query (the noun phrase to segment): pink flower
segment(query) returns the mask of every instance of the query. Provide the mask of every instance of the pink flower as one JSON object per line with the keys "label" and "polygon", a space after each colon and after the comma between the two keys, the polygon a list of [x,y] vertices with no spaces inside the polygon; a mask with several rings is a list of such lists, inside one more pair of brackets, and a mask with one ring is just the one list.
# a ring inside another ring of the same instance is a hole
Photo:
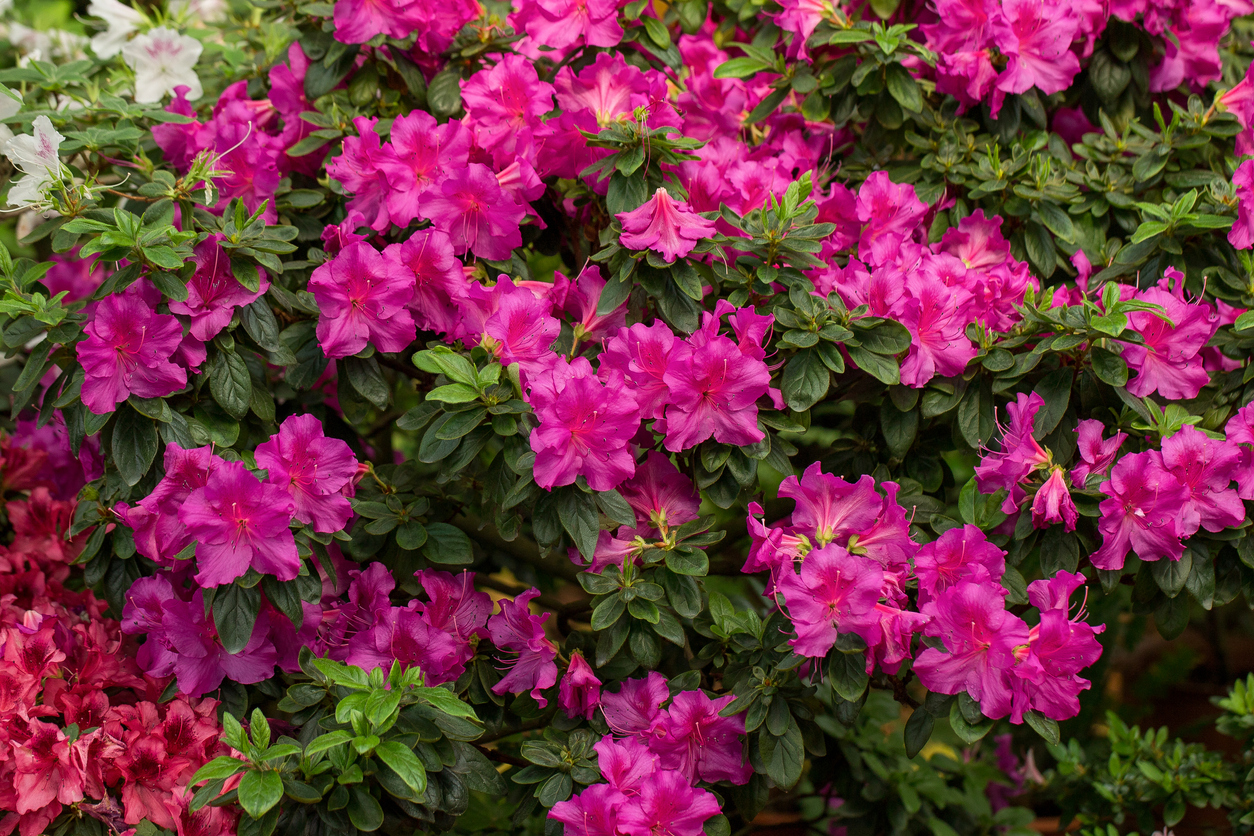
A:
{"label": "pink flower", "polygon": [[359,136],[346,136],[342,142],[343,153],[327,163],[327,174],[342,183],[346,192],[354,196],[348,205],[349,211],[359,212],[373,229],[380,231],[387,229],[391,223],[387,202],[392,190],[387,170],[388,165],[401,165],[391,145],[382,145],[375,127],[377,118],[356,117],[353,121]]}
{"label": "pink flower", "polygon": [[418,329],[450,334],[456,330],[458,315],[457,301],[466,295],[466,282],[461,263],[455,256],[451,241],[446,233],[439,229],[432,227],[415,233],[403,243],[388,245],[383,252],[384,259],[403,266],[413,273],[415,281],[414,294],[408,305]]}
{"label": "pink flower", "polygon": [[397,661],[405,668],[416,667],[423,671],[427,685],[436,685],[453,680],[464,668],[464,663],[458,663],[459,649],[453,636],[432,626],[424,615],[409,608],[389,607],[374,612],[374,625],[350,638],[345,662],[370,670],[381,667],[386,671]]}
{"label": "pink flower", "polygon": [[940,594],[963,580],[976,579],[999,583],[1005,572],[1005,552],[988,542],[983,532],[976,526],[968,524],[947,531],[936,540],[921,547],[915,558],[915,571],[918,577],[920,606],[933,600]]}
{"label": "pink flower", "polygon": [[646,739],[663,719],[662,705],[670,698],[666,677],[656,672],[650,672],[646,677],[626,680],[621,685],[618,692],[602,693],[602,709],[608,725],[613,732],[620,735],[635,735]]}
{"label": "pink flower", "polygon": [[320,421],[311,414],[285,418],[278,433],[256,448],[255,454],[258,467],[267,469],[267,482],[282,487],[293,498],[295,520],[313,525],[315,531],[328,533],[342,530],[352,515],[352,509],[347,497],[353,496],[353,480],[357,473],[357,460],[345,441],[326,437]]}
{"label": "pink flower", "polygon": [[1243,129],[1237,136],[1235,152],[1238,157],[1254,154],[1254,133],[1250,129],[1254,124],[1254,81],[1247,70],[1246,76],[1235,85],[1218,96],[1216,101],[1219,106],[1233,114]]}
{"label": "pink flower", "polygon": [[1154,561],[1164,558],[1179,560],[1185,550],[1180,537],[1193,533],[1184,527],[1183,510],[1191,495],[1191,491],[1164,467],[1161,455],[1155,450],[1123,456],[1112,470],[1110,479],[1101,485],[1100,491],[1109,497],[1100,504],[1099,529],[1104,539],[1100,549],[1091,555],[1092,564],[1098,569],[1113,570],[1122,568],[1127,553],[1131,548],[1143,561]]}
{"label": "pink flower", "polygon": [[846,545],[851,535],[868,530],[879,517],[883,499],[875,490],[874,478],[864,474],[857,483],[852,484],[833,475],[823,473],[819,462],[815,462],[806,468],[800,480],[791,475],[784,479],[778,491],[779,497],[793,499],[797,502],[792,517],[793,528],[809,537],[820,547],[835,541],[840,545]]}
{"label": "pink flower", "polygon": [[1211,532],[1240,527],[1245,519],[1245,507],[1231,483],[1236,477],[1242,450],[1230,442],[1212,439],[1191,425],[1186,425],[1170,437],[1164,439],[1161,446],[1163,464],[1190,493],[1181,512],[1180,524],[1181,530],[1194,531],[1200,526]]}
{"label": "pink flower", "polygon": [[111,295],[100,301],[91,320],[84,329],[88,338],[77,345],[76,352],[85,372],[82,388],[82,401],[94,414],[107,414],[132,394],[142,398],[164,397],[185,387],[187,383],[186,371],[169,360],[183,339],[182,330],[175,316],[157,314],[134,290],[126,293]]}
{"label": "pink flower", "polygon": [[658,769],[658,756],[636,737],[626,737],[617,741],[610,735],[605,735],[594,747],[598,757],[598,769],[611,787],[629,797],[637,796],[645,780]]}
{"label": "pink flower", "polygon": [[[13,770],[14,811],[20,814],[32,812],[53,803],[72,804],[84,798],[84,769],[82,764],[75,763],[70,743],[62,730],[55,725],[32,718],[24,721],[25,731],[29,736],[23,745],[14,745],[10,765]],[[14,717],[12,722],[19,723],[21,719]]]}
{"label": "pink flower", "polygon": [[704,821],[720,812],[719,803],[710,792],[690,786],[681,773],[663,769],[644,781],[637,802],[623,807],[618,818],[618,829],[627,836],[702,836]]}
{"label": "pink flower", "polygon": [[589,361],[579,356],[568,363],[564,360],[536,378],[529,400],[540,423],[530,436],[531,449],[536,453],[535,476],[537,485],[547,490],[559,485],[571,484],[582,474],[594,490],[610,490],[635,473],[635,460],[627,446],[639,427],[639,416],[634,397],[620,387],[607,386],[598,381]]}
{"label": "pink flower", "polygon": [[1236,444],[1239,451],[1238,463],[1233,473],[1238,486],[1238,494],[1241,499],[1254,499],[1254,404],[1247,404],[1228,420],[1225,430],[1226,440],[1231,444]]}
{"label": "pink flower", "polygon": [[380,34],[404,40],[420,23],[423,3],[419,0],[336,0],[334,11],[334,24],[335,38],[343,43],[356,44],[365,43]]}
{"label": "pink flower", "polygon": [[591,719],[600,702],[600,681],[579,651],[572,651],[570,655],[570,663],[559,685],[559,705],[568,716]]}
{"label": "pink flower", "polygon": [[260,482],[241,462],[219,462],[211,471],[205,486],[193,490],[179,511],[179,517],[197,543],[196,552],[198,571],[195,581],[202,586],[214,586],[230,582],[244,575],[249,567],[283,581],[295,579],[301,565],[289,523],[293,515],[294,502],[287,492],[273,485]]}
{"label": "pink flower", "polygon": [[316,333],[325,355],[332,360],[355,355],[370,343],[382,352],[398,352],[403,350],[417,337],[414,322],[405,306],[411,301],[415,285],[414,274],[402,266],[386,259],[368,244],[357,242],[348,245],[334,258],[315,269],[308,286],[321,310]]}
{"label": "pink flower", "polygon": [[547,699],[540,693],[557,682],[557,668],[554,660],[558,649],[545,637],[543,623],[549,615],[535,616],[529,612],[529,601],[540,594],[539,590],[531,589],[518,595],[511,601],[502,601],[500,612],[489,619],[488,628],[493,643],[498,649],[518,654],[508,673],[491,690],[497,694],[509,693],[520,694],[527,690],[542,708],[547,706]]}
{"label": "pink flower", "polygon": [[1070,496],[1062,467],[1055,466],[1049,470],[1050,475],[1036,493],[1031,507],[1033,524],[1035,528],[1046,528],[1057,522],[1063,522],[1066,532],[1074,531],[1078,517],[1078,512]]}
{"label": "pink flower", "polygon": [[196,268],[188,282],[188,298],[183,301],[172,300],[169,304],[170,312],[192,316],[190,334],[198,340],[209,341],[230,323],[235,308],[249,304],[259,298],[269,288],[269,281],[264,272],[261,273],[259,289],[251,292],[234,277],[229,258],[219,244],[220,236],[216,235],[196,246],[195,257]]}
{"label": "pink flower", "polygon": [[238,654],[228,654],[218,639],[214,625],[207,617],[202,590],[197,590],[189,603],[175,598],[164,603],[161,623],[165,640],[174,656],[174,671],[180,691],[191,696],[199,696],[217,689],[225,677],[241,684],[253,684],[273,677],[278,654],[269,637],[269,620],[264,612],[257,616],[249,643]]}
{"label": "pink flower", "polygon": [[672,365],[691,363],[691,348],[677,337],[663,321],[657,320],[650,327],[640,322],[622,330],[607,340],[600,358],[599,376],[608,381],[610,372],[616,372],[635,395],[643,418],[661,418],[666,406],[672,402],[666,376]]}
{"label": "pink flower", "polygon": [[1204,300],[1192,305],[1184,300],[1183,275],[1173,268],[1168,268],[1164,277],[1158,285],[1137,293],[1138,300],[1160,305],[1170,324],[1149,311],[1134,311],[1128,315],[1130,329],[1144,337],[1144,345],[1129,344],[1122,350],[1122,356],[1137,375],[1126,384],[1128,392],[1138,397],[1146,397],[1156,391],[1164,397],[1172,400],[1195,398],[1210,379],[1202,364],[1201,352],[1218,327],[1218,314]]}
{"label": "pink flower", "polygon": [[461,82],[462,99],[467,113],[465,122],[474,132],[477,144],[489,152],[500,150],[512,153],[535,137],[542,136],[547,132],[542,117],[552,109],[554,89],[550,83],[540,81],[534,63],[522,55],[506,54],[493,66],[475,73],[470,79]]}
{"label": "pink flower", "polygon": [[1012,722],[1021,722],[1023,712],[1030,707],[1055,720],[1069,719],[1079,713],[1078,693],[1090,687],[1090,682],[1076,674],[1096,662],[1102,650],[1095,636],[1105,630],[1104,624],[1094,627],[1083,621],[1083,606],[1076,619],[1070,619],[1069,600],[1072,593],[1084,584],[1083,574],[1060,572],[1053,579],[1033,581],[1028,587],[1029,600],[1041,613],[1041,622],[1030,631],[1026,658],[1013,681],[1015,694]]}
{"label": "pink flower", "polygon": [[482,332],[487,338],[483,342],[506,366],[517,361],[526,369],[540,369],[551,365],[557,359],[549,349],[560,334],[561,324],[551,316],[552,302],[520,286],[503,274],[489,292],[496,306],[484,321]]}
{"label": "pink flower", "polygon": [[900,321],[910,332],[912,339],[910,349],[900,368],[901,383],[920,389],[936,375],[948,377],[961,374],[978,351],[964,333],[969,320],[964,305],[969,299],[961,289],[949,287],[919,270],[906,277],[906,288],[911,297],[906,300]]}
{"label": "pink flower", "polygon": [[575,280],[568,279],[561,271],[556,271],[551,293],[554,309],[572,318],[574,334],[577,342],[597,342],[613,334],[619,333],[626,325],[627,305],[625,300],[608,313],[599,314],[597,309],[606,283],[598,266],[591,265],[579,273]]}
{"label": "pink flower", "polygon": [[691,211],[685,202],[673,200],[664,187],[659,187],[652,198],[634,210],[616,215],[624,229],[619,241],[624,248],[635,250],[649,249],[662,254],[664,260],[669,263],[692,252],[698,241],[714,236],[716,232],[714,224]]}
{"label": "pink flower", "polygon": [[858,218],[864,225],[859,242],[859,253],[862,259],[873,266],[879,266],[893,260],[901,243],[911,237],[928,208],[918,198],[912,185],[892,183],[887,172],[877,171],[869,176],[859,189],[855,205]]}
{"label": "pink flower", "polygon": [[524,30],[537,42],[557,50],[565,49],[582,39],[586,45],[598,47],[614,47],[622,40],[623,31],[617,20],[619,5],[618,0],[531,0],[531,14],[526,15]]}
{"label": "pink flower", "polygon": [[756,351],[717,333],[719,316],[708,312],[703,315],[703,325],[687,342],[692,351],[684,357],[684,362],[671,362],[663,378],[672,400],[665,413],[666,449],[675,452],[692,447],[711,437],[722,444],[747,445],[761,441],[765,437],[757,425],[757,400],[771,392],[769,371],[764,361],[754,356]]}
{"label": "pink flower", "polygon": [[1003,429],[1002,450],[996,453],[988,452],[974,470],[980,492],[991,494],[1001,488],[1009,493],[1001,508],[1008,514],[1016,512],[1026,494],[1021,485],[1033,472],[1047,466],[1049,455],[1034,438],[1034,422],[1036,414],[1044,404],[1044,400],[1037,392],[1029,394],[1018,393],[1015,403],[1007,406],[1011,426]]}
{"label": "pink flower", "polygon": [[666,455],[658,451],[649,451],[644,464],[637,467],[634,476],[619,487],[620,493],[635,512],[638,525],[660,530],[669,527],[677,527],[699,518],[700,497],[691,480],[682,474]]}
{"label": "pink flower", "polygon": [[1127,437],[1126,433],[1118,432],[1109,439],[1102,440],[1104,425],[1096,419],[1085,419],[1077,424],[1078,452],[1082,461],[1071,470],[1072,483],[1078,488],[1084,489],[1089,477],[1095,474],[1104,478],[1109,471],[1123,442]]}
{"label": "pink flower", "polygon": [[469,130],[458,120],[439,125],[430,114],[416,110],[395,120],[390,133],[390,152],[379,159],[378,168],[388,178],[387,210],[393,224],[403,226],[422,216],[428,199],[439,195],[439,187],[449,172],[465,168],[473,139]]}
{"label": "pink flower", "polygon": [[833,4],[828,0],[782,0],[781,4],[783,11],[775,16],[775,23],[780,29],[796,34],[789,50],[790,54],[795,53],[799,59],[805,59],[808,54],[806,42],[820,23],[826,18],[833,15]]}
{"label": "pink flower", "polygon": [[472,163],[450,175],[442,184],[439,196],[433,196],[424,209],[435,221],[437,227],[447,233],[456,253],[463,254],[469,250],[477,257],[489,260],[508,260],[514,248],[522,245],[520,225],[526,214],[525,209],[505,196],[496,177],[489,168],[478,163]]}
{"label": "pink flower", "polygon": [[798,654],[814,658],[823,657],[835,644],[839,633],[860,635],[871,645],[878,640],[879,617],[873,610],[880,598],[884,580],[883,569],[874,561],[853,555],[839,546],[829,545],[809,552],[802,561],[800,574],[785,571],[778,585],[797,635],[789,643]]}
{"label": "pink flower", "polygon": [[179,510],[193,491],[204,486],[208,479],[209,470],[215,459],[210,446],[187,451],[171,442],[166,448],[164,459],[165,475],[149,495],[130,507],[116,509],[124,522],[133,529],[136,547],[140,554],[166,566],[173,565],[175,556],[192,541],[191,535],[179,518]]}
{"label": "pink flower", "polygon": [[569,836],[619,836],[618,814],[627,798],[610,784],[593,784],[572,798],[555,804],[548,813],[548,817],[562,823],[565,827],[563,832]]}
{"label": "pink flower", "polygon": [[1079,59],[1069,50],[1078,33],[1080,23],[1070,4],[1053,0],[1003,0],[1002,8],[1009,26],[1009,34],[998,33],[996,44],[1010,61],[997,82],[998,89],[1007,93],[1022,93],[1034,87],[1049,95],[1067,89],[1080,70]]}
{"label": "pink flower", "polygon": [[1024,621],[1004,610],[1004,590],[998,583],[985,580],[964,580],[939,594],[936,600],[923,606],[923,612],[933,618],[925,629],[925,634],[940,638],[947,652],[930,647],[923,650],[914,664],[914,670],[927,690],[945,694],[957,694],[965,691],[980,703],[983,714],[990,718],[1000,718],[1010,713],[1012,698],[1010,674],[1016,663],[1015,648],[1029,643],[1029,630]]}
{"label": "pink flower", "polygon": [[[1249,249],[1254,246],[1254,160],[1244,160],[1236,169],[1233,176],[1233,182],[1238,200],[1238,217],[1228,234],[1228,240],[1236,249]],[[1253,147],[1245,153],[1254,153]]]}
{"label": "pink flower", "polygon": [[739,785],[746,783],[754,771],[743,755],[744,720],[742,716],[722,717],[718,713],[735,699],[729,694],[713,700],[701,691],[684,691],[675,696],[660,727],[661,732],[649,742],[650,748],[659,755],[663,770],[675,770],[694,785],[698,780],[712,783],[723,780]]}

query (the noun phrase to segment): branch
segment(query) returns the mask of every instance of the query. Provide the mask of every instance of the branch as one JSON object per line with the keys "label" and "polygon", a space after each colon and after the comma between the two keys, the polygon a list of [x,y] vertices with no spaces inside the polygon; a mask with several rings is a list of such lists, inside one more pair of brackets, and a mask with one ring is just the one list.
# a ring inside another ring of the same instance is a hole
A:
{"label": "branch", "polygon": [[474,743],[475,748],[490,760],[515,766],[523,767],[530,766],[529,762],[488,747]]}
{"label": "branch", "polygon": [[537,545],[532,541],[521,536],[517,537],[512,541],[505,540],[494,525],[469,514],[460,514],[452,519],[451,523],[485,548],[503,552],[546,573],[568,580],[575,580],[581,570],[562,554],[543,555]]}

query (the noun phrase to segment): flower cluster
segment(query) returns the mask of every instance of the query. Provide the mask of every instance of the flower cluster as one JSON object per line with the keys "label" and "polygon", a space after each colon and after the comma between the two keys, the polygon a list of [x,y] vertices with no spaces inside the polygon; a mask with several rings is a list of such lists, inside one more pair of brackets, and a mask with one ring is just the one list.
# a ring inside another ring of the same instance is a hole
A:
{"label": "flower cluster", "polygon": [[13,530],[12,543],[0,547],[0,701],[4,714],[0,736],[0,831],[32,836],[45,833],[69,804],[118,833],[144,820],[184,835],[234,833],[234,812],[221,807],[190,812],[188,782],[198,767],[227,750],[218,741],[217,701],[162,696],[167,680],[144,676],[118,622],[106,616],[107,606],[89,593],[67,589],[70,564],[83,548],[86,535],[67,538],[75,504],[71,498],[86,480],[78,459],[71,456],[63,425],[40,428],[26,426],[0,444],[0,490],[9,498],[4,509]]}
{"label": "flower cluster", "polygon": [[664,832],[682,836],[700,836],[705,821],[721,810],[717,798],[698,783],[745,784],[753,772],[742,753],[743,718],[719,716],[719,711],[734,699],[730,695],[711,700],[703,691],[681,691],[672,696],[665,677],[654,672],[644,678],[626,680],[617,692],[601,694],[600,705],[612,733],[596,744],[598,767],[606,783],[593,784],[572,799],[554,805],[549,816],[565,824],[570,836],[609,836],[616,833],[643,836]]}
{"label": "flower cluster", "polygon": [[[1029,586],[1029,600],[1040,612],[1040,624],[1032,628],[1005,609],[1005,555],[973,524],[953,528],[921,547],[911,537],[905,511],[897,502],[898,485],[886,481],[881,495],[870,475],[852,483],[824,473],[816,463],[801,478],[787,477],[779,492],[797,504],[790,518],[768,527],[751,515],[749,523],[753,544],[744,572],[770,571],[768,590],[788,615],[796,635],[788,642],[799,655],[820,659],[833,650],[842,636],[858,636],[867,646],[866,668],[893,674],[914,655],[912,642],[917,633],[939,639],[944,649],[925,647],[915,656],[913,669],[927,689],[944,694],[969,693],[989,718],[1011,717],[1018,724],[1029,709],[1058,720],[1073,717],[1079,710],[1077,694],[1090,684],[1077,674],[1098,659],[1102,650],[1093,636],[1101,631],[1070,615],[1070,595],[1085,582],[1082,575],[1059,572],[1053,579],[1036,581]],[[913,604],[909,592],[918,591]]]}

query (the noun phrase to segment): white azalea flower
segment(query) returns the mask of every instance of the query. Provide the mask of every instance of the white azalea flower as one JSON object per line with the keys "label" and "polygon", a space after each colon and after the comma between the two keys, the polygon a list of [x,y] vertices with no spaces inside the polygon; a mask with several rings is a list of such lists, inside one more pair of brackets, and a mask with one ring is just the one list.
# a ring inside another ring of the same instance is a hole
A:
{"label": "white azalea flower", "polygon": [[14,136],[4,144],[2,151],[19,171],[26,175],[11,187],[7,201],[11,206],[26,207],[40,203],[46,188],[53,182],[61,178],[62,166],[59,156],[59,147],[64,138],[52,125],[47,116],[39,116],[33,122],[34,134]]}
{"label": "white azalea flower", "polygon": [[132,33],[147,22],[147,18],[137,10],[116,0],[92,0],[88,7],[88,15],[99,18],[106,23],[107,29],[91,38],[92,47],[99,58],[109,58],[119,53]]}
{"label": "white azalea flower", "polygon": [[135,102],[140,103],[160,102],[167,93],[173,94],[177,86],[189,87],[188,98],[194,100],[203,95],[203,88],[194,68],[203,50],[202,44],[194,38],[164,27],[158,27],[138,36],[123,47],[122,54],[125,61],[136,73]]}

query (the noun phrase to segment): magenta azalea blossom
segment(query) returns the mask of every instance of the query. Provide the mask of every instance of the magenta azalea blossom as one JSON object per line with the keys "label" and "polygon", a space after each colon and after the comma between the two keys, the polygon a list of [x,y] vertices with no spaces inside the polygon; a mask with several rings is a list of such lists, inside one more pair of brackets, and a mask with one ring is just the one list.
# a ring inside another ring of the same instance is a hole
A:
{"label": "magenta azalea blossom", "polygon": [[676,770],[694,785],[698,780],[712,783],[724,780],[737,785],[747,783],[753,771],[743,754],[744,720],[742,716],[722,717],[718,713],[735,699],[731,694],[713,700],[701,691],[685,691],[676,695],[668,709],[659,733],[650,743],[650,748],[660,756],[660,763],[663,768]]}
{"label": "magenta azalea blossom", "polygon": [[778,496],[796,500],[796,507],[792,516],[793,526],[808,536],[820,547],[837,540],[842,545],[847,543],[850,535],[869,529],[879,517],[883,499],[875,490],[874,478],[864,475],[854,484],[821,471],[820,463],[815,462],[806,468],[800,480],[790,474],[780,485]]}
{"label": "magenta azalea blossom", "polygon": [[983,714],[990,718],[1000,718],[1010,713],[1012,698],[1011,673],[1016,663],[1015,648],[1029,644],[1029,630],[1024,621],[1004,610],[1005,591],[996,581],[982,580],[963,580],[941,593],[922,610],[933,618],[924,630],[926,634],[940,638],[946,651],[928,647],[922,651],[914,665],[914,670],[927,690],[945,694],[957,694],[965,691],[980,703]]}
{"label": "magenta azalea blossom", "polygon": [[466,282],[461,263],[455,256],[448,234],[432,227],[417,232],[403,243],[390,245],[383,250],[384,259],[401,265],[413,273],[415,282],[414,294],[408,305],[418,329],[450,334],[456,330],[458,322],[458,302],[466,293]]}
{"label": "magenta azalea blossom", "polygon": [[343,43],[356,44],[365,43],[380,34],[402,39],[408,36],[421,21],[420,16],[423,3],[419,0],[337,0],[334,10],[335,38]]}
{"label": "magenta azalea blossom", "polygon": [[457,644],[452,636],[431,626],[423,615],[411,609],[399,607],[390,607],[374,612],[374,624],[368,630],[358,633],[349,641],[346,662],[368,670],[377,668],[390,669],[394,662],[400,662],[403,667],[417,667],[423,671],[425,683],[430,686],[450,681],[460,674]]}
{"label": "magenta azalea blossom", "polygon": [[1236,477],[1241,454],[1237,446],[1226,441],[1213,439],[1191,425],[1186,425],[1170,437],[1164,439],[1161,446],[1163,464],[1190,493],[1181,512],[1181,526],[1183,530],[1195,530],[1199,527],[1211,532],[1219,532],[1227,528],[1239,528],[1245,520],[1245,507],[1237,491],[1230,486]]}
{"label": "magenta azalea blossom", "polygon": [[572,362],[558,364],[551,370],[538,376],[532,391],[531,402],[540,424],[530,435],[531,448],[536,453],[535,472],[536,484],[549,491],[555,486],[572,484],[578,476],[583,475],[594,490],[610,490],[635,473],[635,460],[627,445],[639,427],[639,417],[634,397],[622,388],[601,384],[586,358],[577,358]]}
{"label": "magenta azalea blossom", "polygon": [[559,684],[559,706],[571,717],[591,718],[600,702],[600,682],[580,651],[572,651],[570,655],[570,663]]}
{"label": "magenta azalea blossom", "polygon": [[193,491],[179,510],[179,517],[196,543],[197,583],[203,586],[213,586],[228,583],[244,575],[250,567],[283,581],[294,579],[299,572],[301,563],[289,525],[294,509],[294,502],[288,493],[279,487],[261,482],[240,462],[224,461],[213,468],[205,485]]}
{"label": "magenta azalea blossom", "polygon": [[176,556],[191,543],[192,538],[187,528],[180,519],[179,511],[192,492],[205,486],[215,461],[220,463],[209,446],[188,450],[170,442],[165,449],[164,460],[165,474],[151,493],[134,505],[116,508],[123,521],[133,529],[136,548],[145,557],[166,565],[173,565]]}
{"label": "magenta azalea blossom", "polygon": [[506,197],[496,177],[490,169],[478,163],[471,163],[449,176],[442,184],[439,195],[431,198],[423,208],[435,221],[437,227],[448,235],[456,253],[460,255],[469,251],[481,258],[492,260],[507,260],[514,248],[522,245],[520,225],[526,215],[526,209]]}
{"label": "magenta azalea blossom", "polygon": [[607,340],[600,361],[599,375],[607,380],[610,372],[620,374],[625,383],[635,394],[643,418],[662,418],[665,407],[673,401],[665,378],[673,363],[676,367],[691,365],[691,348],[678,338],[664,322],[660,320],[649,326],[639,323],[621,329]]}
{"label": "magenta azalea blossom", "polygon": [[182,330],[175,317],[156,313],[135,291],[109,296],[99,302],[91,321],[83,328],[88,338],[77,345],[76,351],[85,373],[82,389],[82,401],[94,414],[107,414],[132,394],[142,398],[158,398],[171,394],[187,386],[187,372],[169,360],[183,339]]}
{"label": "magenta azalea blossom", "polygon": [[598,768],[602,775],[610,785],[628,797],[637,796],[645,780],[658,769],[658,756],[636,737],[627,737],[617,740],[611,735],[605,735],[594,747],[598,757]]}
{"label": "magenta azalea blossom", "polygon": [[1182,528],[1187,521],[1182,514],[1192,492],[1164,467],[1161,454],[1153,450],[1124,456],[1112,470],[1110,479],[1099,489],[1109,497],[1100,504],[1099,530],[1103,536],[1102,546],[1090,557],[1094,567],[1105,570],[1120,570],[1130,549],[1144,561],[1154,561],[1165,558],[1179,560],[1185,550],[1180,538],[1193,532]]}
{"label": "magenta azalea blossom", "polygon": [[618,822],[618,816],[627,798],[610,784],[592,784],[571,799],[559,802],[552,807],[548,816],[564,825],[564,833],[570,836],[618,836],[621,832]]}
{"label": "magenta azalea blossom", "polygon": [[255,454],[258,466],[267,470],[267,482],[282,487],[294,500],[294,516],[300,522],[312,524],[315,531],[328,533],[342,530],[352,515],[352,509],[348,499],[353,493],[353,480],[357,473],[357,460],[345,441],[325,437],[321,422],[311,414],[286,418],[277,434],[257,448]]}
{"label": "magenta azalea blossom", "polygon": [[171,312],[191,316],[190,334],[198,340],[209,341],[230,323],[235,309],[257,300],[269,287],[269,281],[264,272],[260,273],[259,288],[253,292],[240,283],[233,273],[229,257],[219,244],[218,235],[198,245],[195,252],[195,270],[188,282],[188,298],[183,301],[172,300],[169,304]]}
{"label": "magenta azalea blossom", "polygon": [[180,690],[189,695],[198,696],[217,689],[225,677],[242,684],[251,684],[263,681],[273,676],[278,656],[273,643],[268,641],[269,623],[264,613],[259,615],[254,623],[251,637],[244,649],[236,654],[228,654],[218,639],[212,620],[207,617],[202,592],[198,589],[189,603],[176,599],[165,602],[162,623],[164,634],[175,657],[173,669]]}
{"label": "magenta azalea blossom", "polygon": [[1074,531],[1078,518],[1078,512],[1069,492],[1063,469],[1056,466],[1050,469],[1049,476],[1034,497],[1031,508],[1033,524],[1035,528],[1046,528],[1054,523],[1063,522],[1066,531]]}
{"label": "magenta azalea blossom", "polygon": [[529,601],[540,594],[538,590],[532,589],[518,595],[511,601],[501,601],[501,611],[490,618],[487,626],[493,643],[499,649],[516,656],[508,672],[492,689],[497,694],[511,693],[520,694],[528,691],[541,707],[547,706],[547,700],[540,692],[556,684],[558,671],[555,662],[557,648],[545,636],[543,623],[549,615],[535,616],[529,612]]}
{"label": "magenta azalea blossom", "polygon": [[1029,394],[1018,393],[1015,403],[1006,406],[1011,425],[1004,429],[1001,452],[987,452],[975,469],[977,485],[982,493],[993,493],[1000,489],[1009,492],[1001,508],[1008,514],[1015,513],[1026,494],[1021,485],[1033,472],[1046,466],[1050,458],[1034,437],[1036,414],[1044,404],[1044,400],[1037,392]]}
{"label": "magenta azalea blossom", "polygon": [[416,329],[407,308],[414,292],[415,278],[411,271],[385,258],[367,243],[355,242],[347,246],[333,259],[315,269],[308,286],[321,310],[316,333],[325,355],[332,360],[357,354],[370,342],[380,351],[397,352],[404,350],[416,337]]}
{"label": "magenta azalea blossom", "polygon": [[962,580],[976,577],[995,582],[1000,581],[1005,571],[1005,552],[988,542],[983,532],[976,526],[968,524],[945,531],[939,538],[921,547],[915,558],[915,570],[918,578],[921,606]]}
{"label": "magenta azalea blossom", "polygon": [[1077,427],[1078,451],[1081,461],[1071,471],[1072,482],[1078,488],[1083,489],[1091,475],[1105,477],[1114,462],[1120,447],[1127,437],[1126,433],[1118,432],[1109,439],[1102,439],[1104,426],[1099,420],[1087,419],[1079,422]]}
{"label": "magenta azalea blossom", "polygon": [[627,836],[702,836],[705,821],[720,812],[719,803],[710,792],[690,786],[681,773],[663,770],[656,773],[644,782],[637,801],[622,808],[618,818],[618,829]]}
{"label": "magenta azalea blossom", "polygon": [[602,693],[602,709],[608,725],[613,732],[620,735],[635,735],[647,738],[663,719],[662,706],[670,697],[666,678],[660,673],[650,672],[646,677],[626,680],[616,692]]}
{"label": "magenta azalea blossom", "polygon": [[645,463],[637,467],[635,475],[620,487],[620,493],[635,512],[638,524],[656,529],[679,526],[699,518],[700,497],[691,480],[680,472],[668,456],[658,451],[649,451]]}
{"label": "magenta azalea blossom", "polygon": [[664,187],[659,187],[652,198],[634,210],[616,215],[622,224],[623,232],[619,240],[623,247],[634,250],[652,250],[661,254],[667,263],[690,254],[700,240],[712,237],[716,232],[714,224],[689,209],[687,203],[675,201]]}
{"label": "magenta azalea blossom", "polygon": [[878,641],[879,618],[874,611],[875,604],[879,601],[884,582],[883,569],[874,561],[853,555],[839,546],[829,545],[812,551],[802,560],[800,574],[785,572],[778,585],[797,635],[789,643],[798,654],[810,657],[823,657],[835,644],[839,634],[858,634],[871,645]]}
{"label": "magenta azalea blossom", "polygon": [[[1130,368],[1138,374],[1127,383],[1128,392],[1138,397],[1145,397],[1155,392],[1170,400],[1195,398],[1210,379],[1202,363],[1201,352],[1218,328],[1218,315],[1212,306],[1202,300],[1191,304],[1184,299],[1183,275],[1169,267],[1164,278],[1158,285],[1137,293],[1138,300],[1162,306],[1162,312],[1134,311],[1128,315],[1129,327],[1144,337],[1144,345],[1127,344],[1121,353]],[[1165,322],[1156,313],[1162,313],[1170,322]]]}
{"label": "magenta azalea blossom", "polygon": [[1028,587],[1029,601],[1041,611],[1041,622],[1030,630],[1028,654],[1014,681],[1015,691],[1012,721],[1020,722],[1024,711],[1029,707],[1055,720],[1069,719],[1079,713],[1078,694],[1091,686],[1088,680],[1078,676],[1079,672],[1096,662],[1102,653],[1096,636],[1105,630],[1104,624],[1094,627],[1082,621],[1083,608],[1074,620],[1070,614],[1070,595],[1085,583],[1084,577],[1077,573],[1060,572],[1054,578],[1034,581]]}

